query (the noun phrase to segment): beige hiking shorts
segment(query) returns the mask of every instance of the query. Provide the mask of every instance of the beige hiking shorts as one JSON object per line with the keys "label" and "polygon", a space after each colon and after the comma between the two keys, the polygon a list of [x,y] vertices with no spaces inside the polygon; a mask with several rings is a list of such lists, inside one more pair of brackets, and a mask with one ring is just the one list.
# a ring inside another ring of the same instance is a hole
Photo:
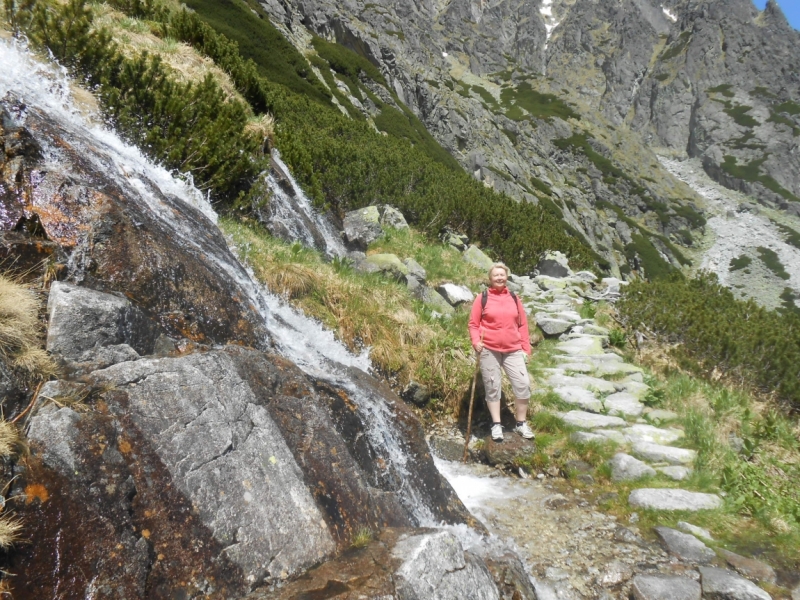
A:
{"label": "beige hiking shorts", "polygon": [[522,350],[506,353],[494,351],[484,348],[481,353],[481,370],[487,402],[495,402],[501,399],[501,371],[504,370],[510,381],[516,399],[525,400],[530,398],[530,380],[525,361],[525,354]]}

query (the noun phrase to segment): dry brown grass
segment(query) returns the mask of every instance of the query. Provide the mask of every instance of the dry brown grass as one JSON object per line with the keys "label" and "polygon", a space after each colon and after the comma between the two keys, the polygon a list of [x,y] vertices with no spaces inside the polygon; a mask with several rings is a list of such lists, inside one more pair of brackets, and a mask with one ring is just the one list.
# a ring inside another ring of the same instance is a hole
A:
{"label": "dry brown grass", "polygon": [[36,296],[25,286],[5,276],[0,275],[0,361],[28,380],[46,379],[56,373],[56,366],[48,354],[42,349],[41,334],[41,325],[38,319],[39,302]]}
{"label": "dry brown grass", "polygon": [[21,532],[23,528],[23,525],[21,520],[17,518],[8,516],[0,517],[0,549],[8,550],[21,540]]}
{"label": "dry brown grass", "polygon": [[24,441],[16,426],[4,419],[0,419],[0,457],[4,458],[16,456],[24,452],[25,445]]}

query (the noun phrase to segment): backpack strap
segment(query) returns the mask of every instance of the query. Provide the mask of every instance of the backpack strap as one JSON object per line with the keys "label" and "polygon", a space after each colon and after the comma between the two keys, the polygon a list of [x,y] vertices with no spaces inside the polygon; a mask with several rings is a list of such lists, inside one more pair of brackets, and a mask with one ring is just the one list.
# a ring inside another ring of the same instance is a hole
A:
{"label": "backpack strap", "polygon": [[[482,306],[481,314],[481,318],[483,317],[483,313],[485,309],[488,299],[488,290],[484,290],[481,295],[481,308]],[[521,323],[520,314],[520,309],[518,300],[516,295],[513,291],[509,289],[509,293],[516,306],[518,315],[518,324]]]}

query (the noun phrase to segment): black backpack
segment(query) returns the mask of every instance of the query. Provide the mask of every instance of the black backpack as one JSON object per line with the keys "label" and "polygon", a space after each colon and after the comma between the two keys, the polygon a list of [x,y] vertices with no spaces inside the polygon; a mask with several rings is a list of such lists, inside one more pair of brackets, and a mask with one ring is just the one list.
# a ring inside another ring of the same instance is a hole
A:
{"label": "black backpack", "polygon": [[[482,318],[488,299],[488,290],[484,290],[481,295],[481,316]],[[516,295],[513,291],[509,289],[509,293],[513,300],[517,308],[518,316],[518,325],[521,321],[519,311],[519,303]]]}

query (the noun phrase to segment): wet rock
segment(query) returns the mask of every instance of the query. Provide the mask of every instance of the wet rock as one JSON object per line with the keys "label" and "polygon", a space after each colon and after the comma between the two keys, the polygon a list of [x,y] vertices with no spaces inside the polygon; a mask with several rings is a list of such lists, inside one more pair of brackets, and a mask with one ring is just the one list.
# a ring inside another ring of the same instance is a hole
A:
{"label": "wet rock", "polygon": [[504,432],[504,442],[495,442],[490,436],[485,439],[484,454],[489,465],[512,469],[522,460],[526,460],[531,458],[535,452],[535,442],[523,439],[522,437],[512,432]]}
{"label": "wet rock", "polygon": [[546,581],[532,577],[533,581],[532,581],[537,600],[560,600],[560,598],[554,587]]}
{"label": "wet rock", "polygon": [[633,481],[647,477],[655,476],[656,471],[644,463],[624,453],[617,453],[609,462],[612,472],[611,479],[616,482],[621,481]]}
{"label": "wet rock", "polygon": [[99,347],[125,345],[142,355],[151,354],[160,331],[156,325],[126,299],[63,282],[53,282],[48,300],[48,319],[47,350],[63,359],[84,362],[90,358],[86,353]]}
{"label": "wet rock", "polygon": [[693,511],[719,508],[722,504],[722,499],[714,494],[708,494],[676,489],[657,489],[643,488],[631,491],[628,501],[631,506],[659,510],[674,510]]}
{"label": "wet rock", "polygon": [[644,442],[638,442],[633,445],[632,451],[639,458],[652,462],[667,462],[674,465],[685,465],[692,464],[697,454],[695,450],[679,448]]}
{"label": "wet rock", "polygon": [[464,451],[465,441],[462,437],[461,439],[442,435],[432,434],[429,441],[433,454],[442,459],[454,462],[458,462],[462,460]]}
{"label": "wet rock", "polygon": [[671,528],[663,527],[656,527],[654,529],[665,549],[671,554],[682,560],[700,564],[706,564],[712,561],[716,558],[716,553],[692,535],[680,532]]}
{"label": "wet rock", "polygon": [[719,549],[718,552],[721,557],[724,558],[728,565],[734,569],[743,576],[755,581],[772,584],[776,583],[777,577],[774,569],[769,565],[761,561],[739,555],[724,549]]}
{"label": "wet rock", "polygon": [[766,592],[751,582],[730,571],[711,567],[700,567],[702,592],[704,597],[714,600],[771,600],[771,596]]}
{"label": "wet rock", "polygon": [[699,582],[684,577],[664,575],[637,575],[633,580],[631,590],[634,600],[701,600],[701,587]]}
{"label": "wet rock", "polygon": [[515,554],[508,552],[499,556],[491,555],[483,558],[499,589],[502,598],[509,598],[521,600],[539,600],[530,578],[520,558]]}
{"label": "wet rock", "polygon": [[[557,510],[565,507],[569,505],[569,501],[566,497],[561,494],[554,494],[546,499],[544,503],[546,507],[552,510]],[[553,579],[552,575],[547,575],[548,579]]]}
{"label": "wet rock", "polygon": [[384,233],[380,224],[380,214],[377,206],[369,206],[364,208],[351,211],[346,214],[343,222],[344,228],[344,239],[349,248],[364,251],[366,251],[368,245],[380,237]]}
{"label": "wet rock", "polygon": [[429,598],[448,597],[457,598],[474,597],[487,600],[499,600],[500,596],[492,577],[483,561],[471,554],[465,553],[459,541],[452,533],[444,531],[435,533],[413,535],[399,539],[392,551],[392,557],[403,561],[395,573],[396,596],[400,598]]}
{"label": "wet rock", "polygon": [[494,261],[481,250],[473,244],[466,249],[462,255],[465,261],[474,266],[488,273]]}
{"label": "wet rock", "polygon": [[406,401],[421,407],[423,407],[427,405],[431,398],[431,393],[427,387],[415,381],[410,381],[402,391],[401,396]]}

